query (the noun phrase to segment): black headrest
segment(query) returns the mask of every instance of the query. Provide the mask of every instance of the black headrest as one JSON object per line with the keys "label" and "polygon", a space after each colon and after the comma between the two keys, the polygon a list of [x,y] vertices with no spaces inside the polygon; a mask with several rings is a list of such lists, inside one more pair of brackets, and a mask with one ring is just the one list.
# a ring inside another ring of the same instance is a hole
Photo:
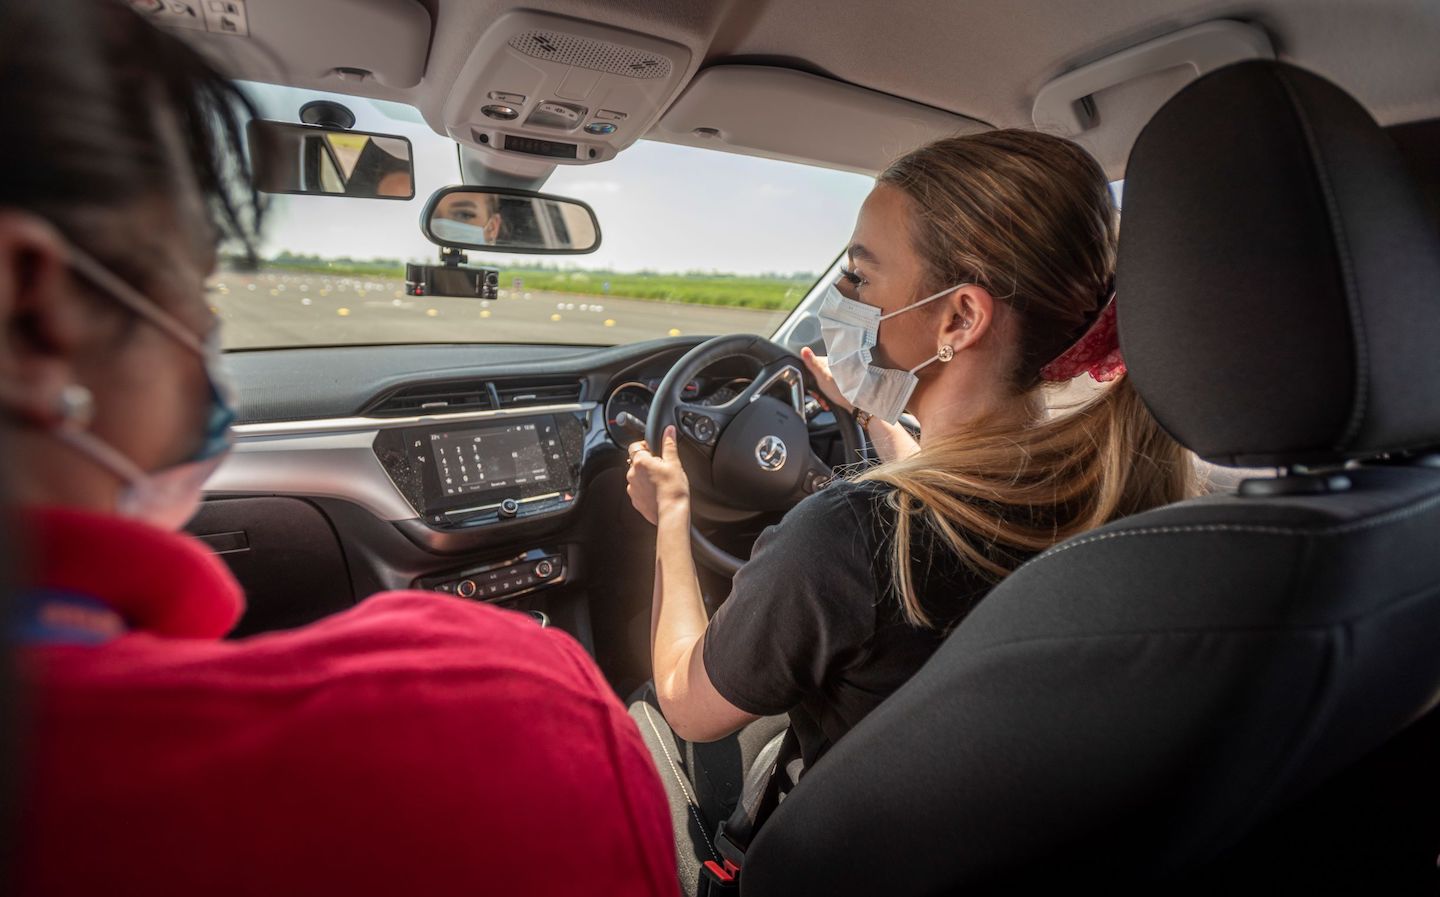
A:
{"label": "black headrest", "polygon": [[1432,221],[1440,232],[1440,118],[1389,126],[1387,130],[1407,163],[1411,174],[1417,182],[1422,196],[1431,214]]}
{"label": "black headrest", "polygon": [[1266,466],[1329,462],[1440,445],[1440,245],[1412,181],[1392,141],[1360,105],[1335,85],[1291,65],[1256,60],[1217,70],[1186,87],[1157,113],[1138,138],[1127,168],[1117,274],[1121,347],[1138,392],[1166,430],[1200,456],[1220,464]]}

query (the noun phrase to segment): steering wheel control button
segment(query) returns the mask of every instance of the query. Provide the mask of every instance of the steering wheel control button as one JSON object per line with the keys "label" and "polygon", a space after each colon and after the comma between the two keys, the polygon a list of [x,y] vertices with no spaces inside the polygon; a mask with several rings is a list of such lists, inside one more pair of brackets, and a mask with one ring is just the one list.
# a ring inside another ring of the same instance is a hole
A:
{"label": "steering wheel control button", "polygon": [[682,425],[689,436],[697,442],[707,445],[713,444],[719,432],[718,426],[713,419],[705,415],[692,412],[683,412],[681,418]]}
{"label": "steering wheel control button", "polygon": [[809,472],[806,476],[806,491],[811,492],[817,492],[829,486],[835,479],[834,475],[818,474],[814,472]]}
{"label": "steering wheel control button", "polygon": [[543,580],[548,579],[555,573],[555,567],[551,560],[547,559],[543,559],[535,565],[534,574],[538,579]]}
{"label": "steering wheel control button", "polygon": [[520,507],[518,502],[514,499],[505,499],[500,504],[498,514],[503,519],[513,519],[518,515]]}
{"label": "steering wheel control button", "polygon": [[711,443],[716,437],[717,427],[714,421],[708,417],[704,416],[697,416],[694,425],[694,430],[696,435],[702,442]]}
{"label": "steering wheel control button", "polygon": [[477,594],[478,588],[476,583],[471,579],[464,579],[457,584],[456,589],[456,594],[464,598],[472,598]]}

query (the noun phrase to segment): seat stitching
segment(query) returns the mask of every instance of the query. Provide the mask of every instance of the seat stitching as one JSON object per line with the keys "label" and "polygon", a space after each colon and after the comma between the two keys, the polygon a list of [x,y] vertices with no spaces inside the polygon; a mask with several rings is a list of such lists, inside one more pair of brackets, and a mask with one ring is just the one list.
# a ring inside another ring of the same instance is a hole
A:
{"label": "seat stitching", "polygon": [[1235,532],[1267,535],[1324,536],[1355,532],[1404,520],[1429,510],[1440,504],[1440,495],[1435,495],[1418,504],[1361,521],[1314,529],[1300,529],[1275,526],[1232,524],[1204,524],[1151,527],[1101,534],[1084,538],[1078,541],[1058,546],[1035,558],[1032,564],[1075,548],[1094,543],[1123,537],[1134,536],[1210,532]]}
{"label": "seat stitching", "polygon": [[1292,110],[1306,142],[1325,203],[1344,281],[1345,296],[1354,332],[1354,346],[1356,353],[1356,396],[1352,406],[1350,419],[1336,446],[1337,449],[1348,449],[1357,436],[1367,409],[1369,382],[1369,359],[1367,338],[1362,305],[1358,297],[1358,287],[1355,280],[1355,270],[1345,226],[1321,149],[1304,106],[1300,100],[1288,75],[1282,70],[1275,73],[1292,106]]}
{"label": "seat stitching", "polygon": [[647,722],[655,736],[676,779],[680,785],[689,810],[695,819],[705,841],[705,845],[717,863],[720,859],[711,842],[705,825],[685,778],[681,775],[660,731],[655,724],[651,715],[650,704],[641,700],[641,707]]}

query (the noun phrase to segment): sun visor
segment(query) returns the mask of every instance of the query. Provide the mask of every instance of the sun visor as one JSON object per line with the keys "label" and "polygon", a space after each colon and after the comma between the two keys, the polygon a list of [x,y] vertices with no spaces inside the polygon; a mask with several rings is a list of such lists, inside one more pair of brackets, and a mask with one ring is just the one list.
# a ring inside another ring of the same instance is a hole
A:
{"label": "sun visor", "polygon": [[367,82],[400,89],[416,86],[424,75],[430,41],[431,17],[419,0],[172,0],[129,0],[133,8],[156,24],[176,31],[231,72],[250,78],[321,90],[354,92]]}
{"label": "sun visor", "polygon": [[785,68],[747,65],[721,65],[708,68],[699,73],[649,136],[668,142],[820,165],[872,175],[906,152],[938,138],[989,129],[984,122],[816,75]]}
{"label": "sun visor", "polygon": [[513,172],[538,171],[557,164],[589,164],[610,159],[645,133],[679,91],[689,71],[692,53],[685,47],[659,39],[590,22],[523,10],[499,17],[478,41],[444,103],[442,113],[447,134],[484,157],[488,168]]}

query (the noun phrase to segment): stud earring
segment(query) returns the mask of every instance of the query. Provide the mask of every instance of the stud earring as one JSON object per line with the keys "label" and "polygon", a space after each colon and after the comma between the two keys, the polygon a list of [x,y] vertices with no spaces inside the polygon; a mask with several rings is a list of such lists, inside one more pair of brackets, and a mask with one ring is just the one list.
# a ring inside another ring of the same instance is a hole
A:
{"label": "stud earring", "polygon": [[938,350],[938,360],[942,362],[948,362],[954,358],[954,348],[950,345],[946,344],[940,346]]}
{"label": "stud earring", "polygon": [[68,384],[62,390],[56,401],[56,410],[62,426],[80,429],[87,427],[93,419],[94,401],[92,392],[81,384]]}

